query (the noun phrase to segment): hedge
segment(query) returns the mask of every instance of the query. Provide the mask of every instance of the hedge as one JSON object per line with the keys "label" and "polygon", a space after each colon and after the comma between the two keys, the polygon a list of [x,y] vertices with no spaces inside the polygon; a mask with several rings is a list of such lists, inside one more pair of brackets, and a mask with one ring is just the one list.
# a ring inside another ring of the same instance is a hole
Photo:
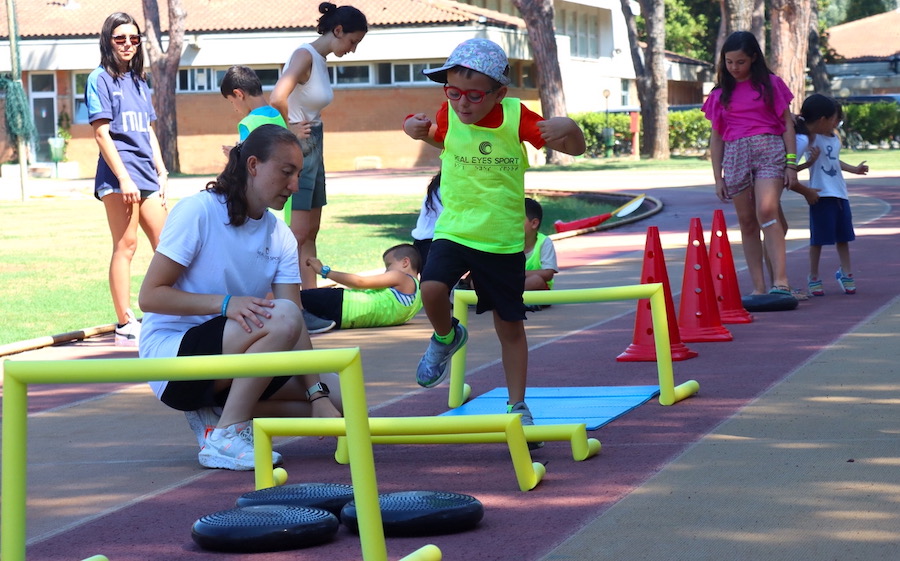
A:
{"label": "hedge", "polygon": [[[850,138],[854,144],[883,145],[892,141],[900,141],[900,104],[887,102],[864,104],[852,104],[844,106],[844,138]],[[699,108],[668,113],[670,150],[674,153],[707,151],[711,133],[710,123]],[[587,144],[586,156],[599,157],[604,155],[605,149],[602,131],[607,125],[607,114],[603,112],[591,112],[570,115],[584,131]],[[616,138],[621,142],[630,144],[630,116],[626,113],[608,113],[609,127],[614,129]]]}

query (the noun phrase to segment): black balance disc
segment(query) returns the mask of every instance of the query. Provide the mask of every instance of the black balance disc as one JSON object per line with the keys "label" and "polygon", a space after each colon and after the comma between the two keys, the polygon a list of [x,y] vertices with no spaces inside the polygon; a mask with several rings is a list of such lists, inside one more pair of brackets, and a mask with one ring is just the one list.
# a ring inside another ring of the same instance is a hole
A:
{"label": "black balance disc", "polygon": [[327,542],[338,532],[339,520],[327,510],[277,505],[258,505],[225,510],[204,516],[192,525],[192,538],[200,547],[210,550],[232,552],[261,552],[297,549]]}
{"label": "black balance disc", "polygon": [[[397,537],[435,535],[460,532],[471,529],[484,517],[484,506],[474,497],[458,493],[426,491],[409,491],[378,495],[385,535]],[[355,501],[350,501],[341,511],[341,521],[354,533],[358,533],[358,522]]]}
{"label": "black balance disc", "polygon": [[789,311],[798,307],[799,302],[793,295],[777,294],[766,294],[762,295],[751,295],[742,297],[742,306],[749,312]]}
{"label": "black balance disc", "polygon": [[323,509],[328,511],[336,516],[340,515],[341,510],[345,504],[353,499],[353,489],[351,485],[327,483],[301,483],[267,488],[246,493],[238,498],[236,503],[238,507],[264,504],[293,506]]}

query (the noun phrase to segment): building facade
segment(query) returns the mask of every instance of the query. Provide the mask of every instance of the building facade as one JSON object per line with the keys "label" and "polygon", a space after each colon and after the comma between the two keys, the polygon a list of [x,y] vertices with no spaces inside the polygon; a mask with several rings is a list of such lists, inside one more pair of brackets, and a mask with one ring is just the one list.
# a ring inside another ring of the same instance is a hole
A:
{"label": "building facade", "polygon": [[[370,30],[356,52],[328,62],[336,99],[324,112],[326,169],[336,171],[369,168],[404,168],[438,165],[438,150],[409,139],[400,131],[403,118],[414,112],[433,113],[444,99],[441,88],[421,75],[421,69],[441,65],[457,43],[472,37],[484,37],[499,43],[509,54],[512,74],[511,94],[540,112],[539,93],[525,27],[510,0],[471,0],[467,3],[445,0],[358,0],[350,2],[368,15]],[[182,0],[188,16],[177,85],[178,146],[182,173],[208,174],[220,171],[224,163],[220,146],[234,143],[238,118],[219,93],[219,83],[227,68],[238,63],[255,68],[268,92],[273,87],[284,64],[298,45],[316,39],[317,1],[267,0],[264,12],[241,0]],[[98,155],[83,99],[86,78],[99,62],[98,38],[100,26],[111,9],[101,0],[72,0],[56,2],[20,2],[17,11],[22,78],[37,131],[29,156],[31,163],[51,160],[50,140],[62,128],[71,136],[66,149],[66,160],[77,162],[80,176],[92,176]],[[620,2],[613,0],[555,1],[557,43],[568,112],[600,111],[635,105],[634,74]],[[670,70],[674,103],[698,103],[702,98],[702,76],[695,74],[700,65],[673,58]],[[0,27],[0,72],[10,70],[10,44],[5,22]],[[118,7],[144,22],[140,0],[122,0]],[[0,136],[0,162],[13,158],[13,147]],[[3,23],[8,20],[4,8],[0,10]],[[168,26],[162,13],[162,30]]]}

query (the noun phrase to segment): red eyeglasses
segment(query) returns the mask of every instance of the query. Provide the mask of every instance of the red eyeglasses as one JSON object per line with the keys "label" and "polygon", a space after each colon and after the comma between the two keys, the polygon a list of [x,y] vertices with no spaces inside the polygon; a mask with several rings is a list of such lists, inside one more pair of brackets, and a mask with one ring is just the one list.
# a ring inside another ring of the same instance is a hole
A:
{"label": "red eyeglasses", "polygon": [[498,91],[499,87],[486,91],[470,89],[472,90],[463,90],[459,88],[444,84],[444,91],[447,98],[454,101],[460,100],[464,95],[470,103],[477,104],[481,103],[488,94]]}
{"label": "red eyeglasses", "polygon": [[125,45],[129,41],[132,46],[136,46],[140,45],[142,39],[140,35],[116,35],[112,37],[113,42],[118,45]]}

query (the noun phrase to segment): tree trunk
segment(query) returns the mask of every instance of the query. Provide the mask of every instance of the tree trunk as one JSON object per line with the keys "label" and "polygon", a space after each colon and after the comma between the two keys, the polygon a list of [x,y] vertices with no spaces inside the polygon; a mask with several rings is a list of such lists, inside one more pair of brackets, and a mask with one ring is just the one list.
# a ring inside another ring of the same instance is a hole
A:
{"label": "tree trunk", "polygon": [[[567,116],[566,106],[554,27],[554,12],[552,0],[512,0],[525,22],[535,66],[543,117]],[[573,161],[572,157],[546,148],[547,162],[553,164],[567,164]]]}
{"label": "tree trunk", "polygon": [[[630,52],[635,72],[635,83],[642,115],[642,126],[645,130],[642,134],[646,134],[646,124],[647,115],[644,110],[651,110],[652,101],[650,76],[645,66],[640,46],[636,20],[635,16],[631,9],[631,0],[621,0],[622,9],[625,20]],[[648,144],[645,137],[641,143],[641,154],[646,153],[645,148]]]}
{"label": "tree trunk", "polygon": [[798,114],[805,95],[806,61],[807,57],[810,19],[810,0],[772,0],[770,6],[771,32],[771,53],[769,59],[771,70],[783,79],[794,96],[790,109]]}
{"label": "tree trunk", "polygon": [[648,35],[647,48],[642,52],[638,42],[637,24],[629,0],[621,0],[622,10],[625,17],[631,55],[635,71],[636,85],[641,111],[643,141],[641,145],[641,153],[653,159],[669,159],[668,122],[668,93],[665,54],[665,11],[664,0],[640,0]]}
{"label": "tree trunk", "polygon": [[765,12],[766,4],[765,0],[750,0],[752,3],[750,18],[750,27],[747,29],[752,32],[759,42],[762,52],[766,53],[766,43]]}
{"label": "tree trunk", "polygon": [[725,40],[730,32],[729,29],[729,21],[727,15],[727,11],[728,9],[724,0],[719,0],[720,14],[720,20],[715,49],[713,53],[713,62],[717,68],[720,57],[721,50]]}
{"label": "tree trunk", "polygon": [[811,5],[809,31],[809,41],[807,65],[810,71],[813,87],[815,92],[825,95],[831,95],[831,84],[821,51],[821,46],[819,32],[818,2],[812,2]]}
{"label": "tree trunk", "polygon": [[146,23],[144,46],[148,55],[153,88],[155,94],[153,99],[157,120],[154,127],[159,141],[161,152],[167,168],[171,172],[180,172],[180,165],[177,142],[178,137],[176,99],[176,87],[184,34],[186,14],[181,0],[168,0],[168,34],[169,42],[166,50],[161,49],[162,34],[157,0],[142,0],[142,4]]}
{"label": "tree trunk", "polygon": [[722,15],[723,19],[726,23],[725,35],[726,37],[734,31],[753,31],[752,20],[754,4],[754,0],[722,0],[721,4],[723,11]]}
{"label": "tree trunk", "polygon": [[651,102],[649,107],[642,106],[643,125],[646,151],[651,158],[665,160],[670,158],[668,131],[668,85],[665,54],[665,0],[642,0],[648,34],[646,54],[647,58],[647,66],[650,76],[650,88],[649,97]]}
{"label": "tree trunk", "polygon": [[730,34],[736,31],[749,31],[754,35],[758,42],[762,51],[766,53],[765,0],[719,0],[721,15],[720,25],[714,57],[717,65],[720,59],[721,51],[724,42]]}

